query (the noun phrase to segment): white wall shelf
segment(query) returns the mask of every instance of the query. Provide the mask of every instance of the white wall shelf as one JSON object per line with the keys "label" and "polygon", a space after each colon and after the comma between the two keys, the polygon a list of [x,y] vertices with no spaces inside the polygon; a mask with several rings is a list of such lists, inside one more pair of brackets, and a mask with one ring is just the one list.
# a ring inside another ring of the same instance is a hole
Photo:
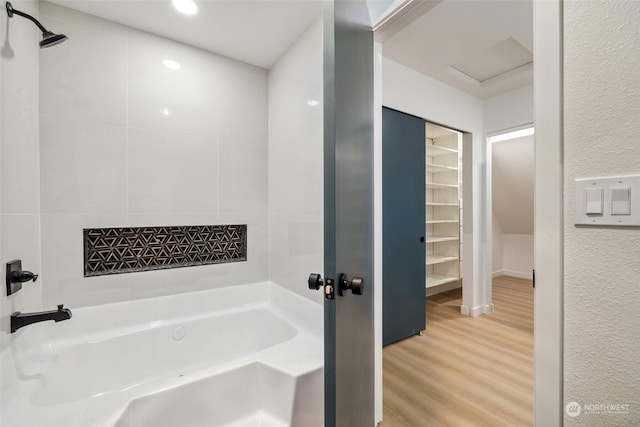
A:
{"label": "white wall shelf", "polygon": [[454,154],[458,155],[458,150],[456,149],[431,144],[431,140],[428,139],[426,148],[431,152],[430,156],[434,157],[438,157],[444,155]]}
{"label": "white wall shelf", "polygon": [[457,207],[460,205],[456,202],[426,202],[426,206],[448,206]]}
{"label": "white wall shelf", "polygon": [[457,276],[448,276],[434,275],[430,275],[427,277],[426,284],[426,288],[429,288],[449,283],[458,281],[459,280]]}
{"label": "white wall shelf", "polygon": [[429,189],[457,189],[459,185],[455,184],[450,184],[431,182],[426,182],[426,188]]}
{"label": "white wall shelf", "polygon": [[[431,255],[427,255],[426,258],[426,266],[434,265],[438,264],[451,262],[456,261],[456,262],[460,259],[456,256],[445,256]],[[429,274],[426,276],[430,276]]]}
{"label": "white wall shelf", "polygon": [[459,281],[461,268],[461,243],[462,228],[460,223],[461,213],[460,199],[461,193],[462,138],[460,133],[427,123],[426,128],[426,141],[425,152],[426,178],[425,182],[426,194],[426,216],[425,220],[427,252],[426,257],[426,288],[435,288],[441,285]]}
{"label": "white wall shelf", "polygon": [[428,243],[435,243],[453,241],[458,241],[460,237],[456,236],[427,236],[426,241]]}
{"label": "white wall shelf", "polygon": [[457,167],[443,165],[431,163],[427,163],[426,166],[427,170],[431,173],[458,171]]}

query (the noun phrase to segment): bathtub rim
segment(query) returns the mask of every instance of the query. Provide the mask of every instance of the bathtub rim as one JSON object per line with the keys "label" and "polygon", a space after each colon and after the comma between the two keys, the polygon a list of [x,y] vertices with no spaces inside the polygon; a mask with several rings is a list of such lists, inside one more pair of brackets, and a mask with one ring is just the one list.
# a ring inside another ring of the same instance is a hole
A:
{"label": "bathtub rim", "polygon": [[[247,293],[260,296],[258,305],[254,297],[251,303],[238,305],[235,309],[247,309],[251,307],[266,306],[278,316],[282,318],[300,332],[294,339],[296,348],[303,352],[308,351],[304,347],[315,347],[314,352],[305,355],[313,360],[309,366],[322,367],[322,305],[298,294],[270,280],[242,285],[232,285],[205,290],[172,295],[160,296],[146,299],[112,303],[99,306],[82,307],[76,310],[80,313],[93,311],[93,315],[99,315],[108,310],[117,310],[127,305],[142,306],[174,300],[188,301],[193,300],[202,300],[202,296],[209,294],[224,293],[238,294]],[[27,349],[33,352],[51,352],[58,351],[62,348],[60,344],[73,333],[75,328],[66,327],[63,331],[64,323],[43,322],[21,331],[14,341],[4,349],[1,355],[4,359],[20,359],[20,344],[27,344]],[[30,404],[29,399],[34,390],[33,381],[22,379],[15,372],[11,372],[12,379],[3,374],[3,383],[8,380],[14,384],[3,384],[2,413],[15,413],[15,410],[32,410],[41,411],[46,407]],[[277,361],[284,358],[278,352],[281,345],[275,345],[276,350],[270,349],[265,350],[263,363],[279,365]],[[32,341],[43,335],[51,337],[45,345],[29,345],[28,341]],[[299,367],[278,366],[279,369],[298,375],[302,372]],[[7,427],[12,426],[11,421],[20,425],[18,416],[7,416]],[[81,406],[85,400],[60,406],[67,412],[76,403]],[[14,403],[22,403],[13,410]],[[70,338],[69,343],[79,342]],[[127,403],[134,397],[129,395]],[[92,424],[98,426],[102,423]]]}

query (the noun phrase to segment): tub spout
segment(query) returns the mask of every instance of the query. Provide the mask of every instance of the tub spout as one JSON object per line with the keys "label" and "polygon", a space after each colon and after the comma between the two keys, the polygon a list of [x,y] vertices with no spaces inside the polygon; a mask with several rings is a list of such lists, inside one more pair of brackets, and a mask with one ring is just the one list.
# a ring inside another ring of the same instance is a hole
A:
{"label": "tub spout", "polygon": [[30,324],[50,320],[57,322],[70,319],[72,316],[72,312],[67,308],[63,308],[63,304],[57,305],[57,310],[29,313],[14,312],[11,316],[11,333],[13,333],[19,329]]}

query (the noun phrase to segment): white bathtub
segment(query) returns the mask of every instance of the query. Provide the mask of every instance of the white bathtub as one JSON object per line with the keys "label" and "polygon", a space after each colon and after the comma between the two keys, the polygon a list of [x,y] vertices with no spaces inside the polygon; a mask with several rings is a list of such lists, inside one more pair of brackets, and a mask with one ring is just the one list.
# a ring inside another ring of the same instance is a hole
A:
{"label": "white bathtub", "polygon": [[2,403],[0,425],[4,427],[88,427],[99,426],[110,427],[321,426],[323,422],[322,356],[322,307],[269,282],[199,292],[71,310],[74,317],[61,323],[45,322],[28,326],[18,331],[15,341],[3,353]]}

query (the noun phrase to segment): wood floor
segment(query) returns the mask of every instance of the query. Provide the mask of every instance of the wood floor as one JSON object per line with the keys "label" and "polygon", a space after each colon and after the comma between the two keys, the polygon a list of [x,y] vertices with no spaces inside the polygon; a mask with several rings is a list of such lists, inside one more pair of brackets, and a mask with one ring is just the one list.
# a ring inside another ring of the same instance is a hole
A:
{"label": "wood floor", "polygon": [[427,298],[427,326],[423,336],[415,336],[385,347],[383,353],[384,410],[382,427],[486,426],[533,426],[533,290],[531,281],[502,276],[493,280],[494,314],[473,318],[460,315],[461,289],[450,291]]}

